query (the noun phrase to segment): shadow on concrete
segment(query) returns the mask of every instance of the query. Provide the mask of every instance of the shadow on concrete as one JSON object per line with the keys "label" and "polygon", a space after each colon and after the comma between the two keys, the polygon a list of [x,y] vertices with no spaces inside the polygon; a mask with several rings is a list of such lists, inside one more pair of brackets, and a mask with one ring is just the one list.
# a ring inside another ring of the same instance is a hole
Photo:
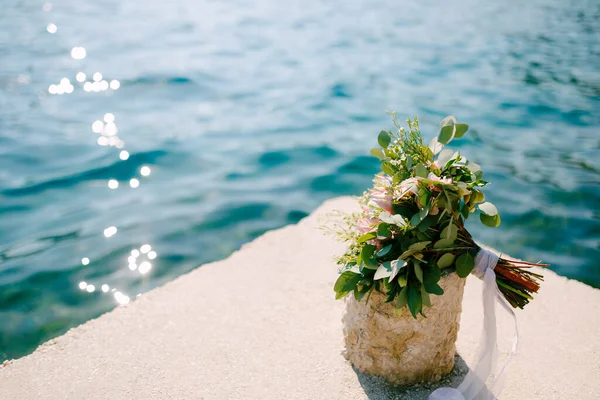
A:
{"label": "shadow on concrete", "polygon": [[440,387],[456,387],[461,383],[468,371],[468,366],[458,353],[455,357],[455,364],[453,369],[450,374],[442,378],[439,382],[422,384],[408,387],[404,386],[402,387],[390,385],[382,378],[363,374],[355,368],[353,368],[362,387],[368,399],[373,400],[426,400],[431,393],[436,389]]}

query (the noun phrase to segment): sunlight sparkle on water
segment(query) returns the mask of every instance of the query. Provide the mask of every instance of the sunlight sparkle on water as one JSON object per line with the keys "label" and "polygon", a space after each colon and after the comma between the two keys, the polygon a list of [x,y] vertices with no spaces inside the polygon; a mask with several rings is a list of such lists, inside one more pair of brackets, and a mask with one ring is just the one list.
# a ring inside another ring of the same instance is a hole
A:
{"label": "sunlight sparkle on water", "polygon": [[99,72],[97,72],[93,74],[93,80],[96,82],[100,82],[102,79],[102,74]]}
{"label": "sunlight sparkle on water", "polygon": [[82,290],[85,290],[87,286],[87,283],[85,281],[81,281],[78,286],[80,286],[78,287]]}
{"label": "sunlight sparkle on water", "polygon": [[91,284],[88,284],[86,288],[87,292],[91,293],[95,291],[95,286]]}
{"label": "sunlight sparkle on water", "polygon": [[120,88],[120,82],[117,80],[112,80],[110,83],[110,88],[114,90],[116,90]]}
{"label": "sunlight sparkle on water", "polygon": [[43,5],[43,10],[46,12],[48,12],[52,10],[52,3],[48,2],[47,2]]}
{"label": "sunlight sparkle on water", "polygon": [[148,259],[152,260],[156,258],[157,257],[157,253],[154,251],[150,251],[148,254]]}
{"label": "sunlight sparkle on water", "polygon": [[111,189],[117,189],[119,185],[119,182],[117,180],[113,179],[112,179],[108,181],[108,187]]}
{"label": "sunlight sparkle on water", "polygon": [[102,292],[104,292],[104,293],[108,292],[110,288],[109,289],[109,285],[105,284],[104,283],[101,287]]}
{"label": "sunlight sparkle on water", "polygon": [[101,146],[108,146],[109,144],[109,140],[108,138],[104,136],[99,136],[97,140],[97,144]]}
{"label": "sunlight sparkle on water", "polygon": [[117,232],[117,228],[114,226],[113,226],[106,228],[104,231],[104,236],[108,238],[114,236]]}
{"label": "sunlight sparkle on water", "polygon": [[93,84],[90,82],[85,82],[84,86],[83,87],[84,91],[88,92],[93,91]]}
{"label": "sunlight sparkle on water", "polygon": [[81,83],[83,83],[86,79],[86,74],[83,72],[78,72],[76,75],[76,80]]}
{"label": "sunlight sparkle on water", "polygon": [[96,120],[92,125],[92,131],[95,133],[101,134],[104,130],[104,124],[102,121],[98,120]]}
{"label": "sunlight sparkle on water", "polygon": [[108,122],[104,127],[104,134],[107,136],[113,136],[117,134],[118,130],[116,124],[113,122]]}
{"label": "sunlight sparkle on water", "polygon": [[151,246],[149,244],[145,244],[140,247],[140,251],[142,254],[146,254],[147,253],[151,250]]}
{"label": "sunlight sparkle on water", "polygon": [[138,179],[134,178],[132,178],[129,183],[130,183],[131,188],[135,188],[139,187],[140,182],[139,181]]}
{"label": "sunlight sparkle on water", "polygon": [[52,34],[56,33],[57,31],[57,26],[53,23],[49,23],[47,26],[47,31]]}
{"label": "sunlight sparkle on water", "polygon": [[103,80],[99,82],[99,84],[100,90],[104,91],[108,89],[109,85],[107,81],[105,80]]}
{"label": "sunlight sparkle on water", "polygon": [[131,256],[135,257],[136,258],[140,256],[140,254],[139,250],[135,249],[134,248],[131,252]]}
{"label": "sunlight sparkle on water", "polygon": [[103,118],[106,123],[111,123],[115,121],[115,117],[114,114],[110,113],[105,113],[104,117]]}
{"label": "sunlight sparkle on water", "polygon": [[82,265],[87,266],[85,265],[89,265],[90,261],[89,258],[85,257],[81,260]]}
{"label": "sunlight sparkle on water", "polygon": [[141,274],[145,274],[149,272],[152,267],[152,266],[149,262],[145,261],[140,264],[138,269]]}
{"label": "sunlight sparkle on water", "polygon": [[86,49],[83,47],[73,47],[71,51],[71,57],[77,60],[80,60],[85,58],[86,56]]}
{"label": "sunlight sparkle on water", "polygon": [[151,172],[151,171],[150,167],[146,166],[142,166],[140,170],[141,175],[144,176],[149,176]]}
{"label": "sunlight sparkle on water", "polygon": [[120,152],[119,157],[122,160],[127,160],[129,157],[129,152],[125,150],[124,150]]}

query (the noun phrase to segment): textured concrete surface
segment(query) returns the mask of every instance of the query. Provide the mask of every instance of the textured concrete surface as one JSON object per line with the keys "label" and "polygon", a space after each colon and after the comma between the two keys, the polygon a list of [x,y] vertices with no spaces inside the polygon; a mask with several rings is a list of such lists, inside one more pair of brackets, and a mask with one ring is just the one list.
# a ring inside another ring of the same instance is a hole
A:
{"label": "textured concrete surface", "polygon": [[[332,285],[337,276],[332,257],[345,247],[317,230],[316,214],[334,209],[351,210],[355,205],[352,199],[340,198],[326,203],[315,213],[299,224],[265,234],[225,260],[204,266],[142,297],[136,301],[93,320],[42,346],[34,353],[0,368],[0,399],[18,400],[33,399],[327,399],[425,399],[435,386],[397,389],[355,372],[341,354],[343,347],[342,326],[343,302],[334,300]],[[546,271],[546,280],[537,299],[518,315],[521,338],[520,354],[512,365],[502,399],[600,399],[600,291]],[[466,284],[458,343],[457,365],[450,377],[440,383],[457,385],[464,373],[464,359],[468,364],[475,354],[480,332],[481,314],[481,283],[472,277]],[[510,349],[511,321],[503,316],[499,318],[502,350]]]}

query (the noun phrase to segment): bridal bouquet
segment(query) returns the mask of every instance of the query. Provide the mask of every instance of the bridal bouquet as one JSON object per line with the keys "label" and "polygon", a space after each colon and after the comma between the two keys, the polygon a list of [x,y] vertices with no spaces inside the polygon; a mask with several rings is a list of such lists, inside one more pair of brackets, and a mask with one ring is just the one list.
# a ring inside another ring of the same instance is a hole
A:
{"label": "bridal bouquet", "polygon": [[[468,130],[468,124],[459,123],[452,115],[441,122],[439,134],[427,146],[423,142],[417,118],[408,121],[408,130],[399,125],[396,115],[392,113],[392,119],[399,131],[380,131],[378,138],[379,147],[372,149],[371,154],[380,160],[382,172],[374,177],[374,186],[359,200],[363,211],[345,217],[345,225],[336,233],[349,244],[347,252],[337,260],[342,266],[341,273],[334,286],[337,299],[352,293],[358,302],[374,290],[384,294],[397,310],[407,306],[415,319],[420,312],[424,317],[432,295],[443,295],[443,290],[438,284],[442,275],[453,273],[464,279],[473,271],[480,248],[463,225],[472,214],[478,214],[480,222],[489,227],[496,227],[502,222],[497,208],[487,200],[481,189],[487,184],[480,166],[464,157],[460,152],[443,148],[453,140],[461,138]],[[500,256],[494,268],[498,288],[511,306],[523,308],[538,290],[542,276],[528,269],[543,264],[512,260]]]}

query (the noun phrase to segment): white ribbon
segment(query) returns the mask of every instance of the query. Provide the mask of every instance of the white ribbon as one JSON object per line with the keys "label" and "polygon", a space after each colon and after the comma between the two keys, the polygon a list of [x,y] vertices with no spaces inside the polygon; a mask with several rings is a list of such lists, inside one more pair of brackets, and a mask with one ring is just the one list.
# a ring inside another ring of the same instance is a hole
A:
{"label": "white ribbon", "polygon": [[[475,258],[475,267],[471,273],[483,280],[483,289],[482,293],[484,310],[483,329],[479,347],[479,354],[474,368],[470,369],[463,381],[456,389],[446,387],[437,389],[429,396],[428,400],[495,400],[502,390],[506,376],[506,368],[516,353],[518,342],[518,332],[516,316],[512,309],[498,288],[494,269],[499,259],[497,255],[485,249],[480,249]],[[513,345],[510,355],[498,374],[494,376],[494,369],[497,353],[497,332],[495,308],[495,300],[513,317],[515,328],[515,333]],[[485,386],[488,381],[490,386]]]}

